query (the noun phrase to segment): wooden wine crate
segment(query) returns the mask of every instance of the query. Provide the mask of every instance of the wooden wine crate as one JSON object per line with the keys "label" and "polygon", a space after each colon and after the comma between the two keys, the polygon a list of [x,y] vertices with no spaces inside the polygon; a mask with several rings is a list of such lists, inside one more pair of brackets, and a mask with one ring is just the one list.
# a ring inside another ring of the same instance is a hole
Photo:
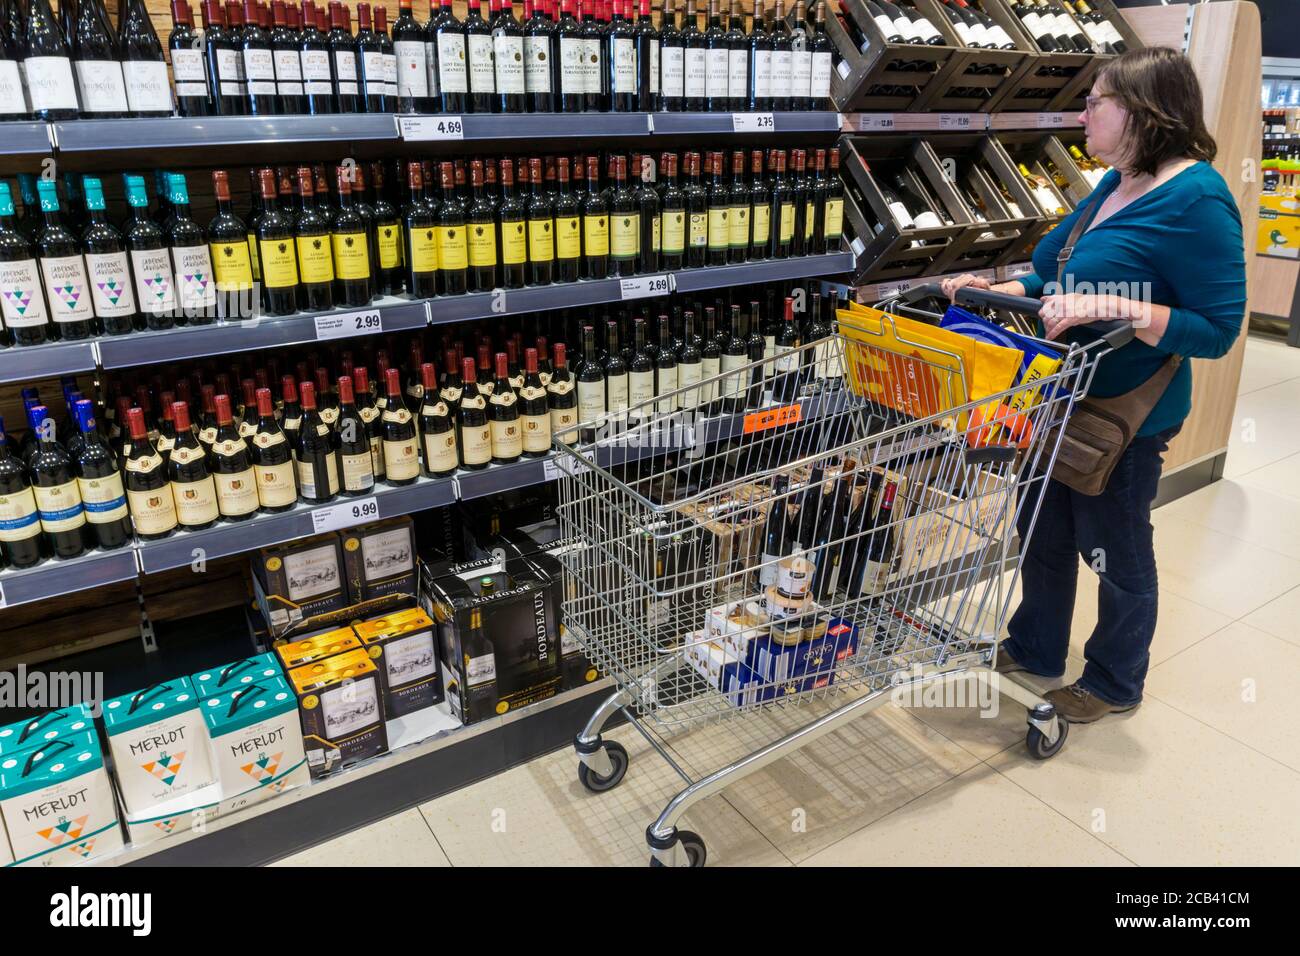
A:
{"label": "wooden wine crate", "polygon": [[[1024,244],[1023,239],[1028,230],[1036,227],[1038,220],[1031,213],[1037,208],[1016,167],[998,141],[990,135],[960,134],[935,136],[929,141],[946,173],[983,203],[987,213],[987,223],[973,222],[935,263],[936,273],[955,273],[983,269],[1010,262]],[[1022,214],[1017,216],[1003,197],[999,184],[1004,187]]]}
{"label": "wooden wine crate", "polygon": [[[998,132],[995,137],[1005,150],[1013,165],[1023,162],[1030,171],[1046,179],[1049,189],[1060,199],[1068,214],[1075,206],[1070,197],[1056,186],[1041,161],[1050,140],[1055,137],[1035,131]],[[1027,195],[1030,209],[1039,217],[1034,225],[1027,229],[1022,240],[1003,263],[1022,261],[1028,257],[1039,240],[1058,225],[1063,217],[1045,213],[1021,178],[1021,187]]]}
{"label": "wooden wine crate", "polygon": [[[1049,111],[1082,109],[1095,72],[1108,57],[1086,53],[1068,53],[1043,51],[1017,16],[1013,13],[1007,0],[981,0],[982,9],[1021,45],[1032,52],[1014,81],[1008,85],[994,108],[1000,111]],[[1134,38],[1135,46],[1142,45]]]}
{"label": "wooden wine crate", "polygon": [[1032,55],[1028,47],[1012,35],[1019,48],[1015,50],[993,50],[975,49],[965,46],[939,0],[914,0],[916,8],[929,19],[957,50],[945,65],[939,76],[925,87],[916,104],[917,109],[935,111],[989,112],[1006,96]]}
{"label": "wooden wine crate", "polygon": [[[890,44],[868,11],[863,0],[840,0],[838,14],[826,20],[826,31],[836,48],[840,59],[832,73],[830,94],[839,111],[903,111],[921,109],[920,102],[932,84],[938,82],[951,58],[961,53],[956,46],[938,45]],[[842,19],[850,20],[867,42],[867,48],[860,49]],[[951,41],[957,42],[956,34],[951,32]]]}
{"label": "wooden wine crate", "polygon": [[1065,187],[1059,187],[1063,195],[1071,202],[1072,206],[1076,206],[1091,193],[1094,187],[1085,176],[1069,152],[1068,146],[1072,144],[1083,146],[1085,137],[1082,131],[1072,131],[1068,133],[1058,133],[1048,138],[1043,145],[1042,154],[1051,161],[1067,180]]}

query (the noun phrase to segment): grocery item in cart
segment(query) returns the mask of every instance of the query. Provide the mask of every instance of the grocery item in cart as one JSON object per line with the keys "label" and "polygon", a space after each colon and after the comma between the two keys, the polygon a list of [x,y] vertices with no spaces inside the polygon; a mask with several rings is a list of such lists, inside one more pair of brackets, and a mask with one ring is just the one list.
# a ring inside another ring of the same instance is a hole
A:
{"label": "grocery item in cart", "polygon": [[731,597],[746,593],[748,571],[760,562],[769,501],[763,499],[771,492],[761,486],[747,484],[733,490],[723,501],[711,500],[706,504],[685,504],[679,512],[699,526],[703,569],[717,584],[717,597]]}

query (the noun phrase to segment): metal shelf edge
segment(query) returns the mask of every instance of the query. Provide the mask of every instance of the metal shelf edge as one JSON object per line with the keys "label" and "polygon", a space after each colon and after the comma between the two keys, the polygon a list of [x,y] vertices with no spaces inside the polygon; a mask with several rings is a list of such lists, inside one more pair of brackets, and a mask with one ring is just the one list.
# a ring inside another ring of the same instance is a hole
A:
{"label": "metal shelf edge", "polygon": [[11,347],[0,352],[0,383],[25,382],[60,375],[94,371],[96,367],[94,347],[91,341],[57,342],[41,346],[21,347]]}
{"label": "metal shelf edge", "polygon": [[75,559],[49,561],[28,569],[0,572],[0,595],[4,599],[0,606],[11,607],[61,595],[135,579],[138,573],[135,548],[128,546],[115,551],[89,554]]}
{"label": "metal shelf edge", "polygon": [[394,114],[331,114],[318,116],[302,115],[263,117],[175,117],[70,121],[51,124],[60,152],[87,152],[103,150],[143,150],[165,148],[198,148],[262,144],[289,144],[304,142],[399,139]]}

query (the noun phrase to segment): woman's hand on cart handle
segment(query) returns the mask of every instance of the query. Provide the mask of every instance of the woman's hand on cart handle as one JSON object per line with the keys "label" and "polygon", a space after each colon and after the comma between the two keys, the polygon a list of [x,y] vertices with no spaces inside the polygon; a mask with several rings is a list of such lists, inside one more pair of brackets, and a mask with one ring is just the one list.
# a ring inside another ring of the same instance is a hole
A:
{"label": "woman's hand on cart handle", "polygon": [[939,283],[944,297],[955,302],[957,291],[967,287],[983,290],[991,289],[991,284],[987,279],[970,274],[964,274],[959,276],[943,278]]}
{"label": "woman's hand on cart handle", "polygon": [[1086,326],[1101,333],[1111,347],[1118,348],[1136,337],[1152,345],[1157,344],[1168,321],[1169,311],[1167,307],[1126,299],[1119,296],[1076,293],[1045,295],[1040,313],[1047,339],[1056,339],[1073,326]]}

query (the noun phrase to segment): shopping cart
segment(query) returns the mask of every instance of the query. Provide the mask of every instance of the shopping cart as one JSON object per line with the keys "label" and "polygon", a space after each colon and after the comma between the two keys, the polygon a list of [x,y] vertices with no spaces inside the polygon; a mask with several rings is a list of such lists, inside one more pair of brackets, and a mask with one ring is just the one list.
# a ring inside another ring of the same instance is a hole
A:
{"label": "shopping cart", "polygon": [[[675,825],[692,804],[901,694],[962,675],[1028,708],[1027,747],[1040,760],[1060,751],[1069,727],[1036,692],[994,675],[993,662],[1019,567],[1013,540],[1018,509],[1039,498],[1023,494],[1049,472],[1074,402],[1088,390],[1099,357],[1132,338],[1132,326],[1116,324],[1087,346],[1037,341],[1060,356],[1059,368],[1036,382],[966,401],[963,355],[909,339],[887,310],[873,327],[842,312],[835,335],[680,388],[656,400],[587,423],[586,442],[557,438],[558,514],[564,532],[580,543],[563,553],[566,593],[563,624],[616,686],[575,740],[580,782],[593,793],[615,788],[628,770],[628,751],[600,731],[620,711],[687,783],[646,830],[652,865],[704,865],[703,839]],[[773,738],[698,779],[675,758],[668,738],[724,719],[757,724],[760,713],[778,718]],[[1039,301],[966,289],[958,303],[1036,315]],[[877,307],[939,318],[894,299]],[[924,285],[905,294],[912,304],[940,290]]]}

